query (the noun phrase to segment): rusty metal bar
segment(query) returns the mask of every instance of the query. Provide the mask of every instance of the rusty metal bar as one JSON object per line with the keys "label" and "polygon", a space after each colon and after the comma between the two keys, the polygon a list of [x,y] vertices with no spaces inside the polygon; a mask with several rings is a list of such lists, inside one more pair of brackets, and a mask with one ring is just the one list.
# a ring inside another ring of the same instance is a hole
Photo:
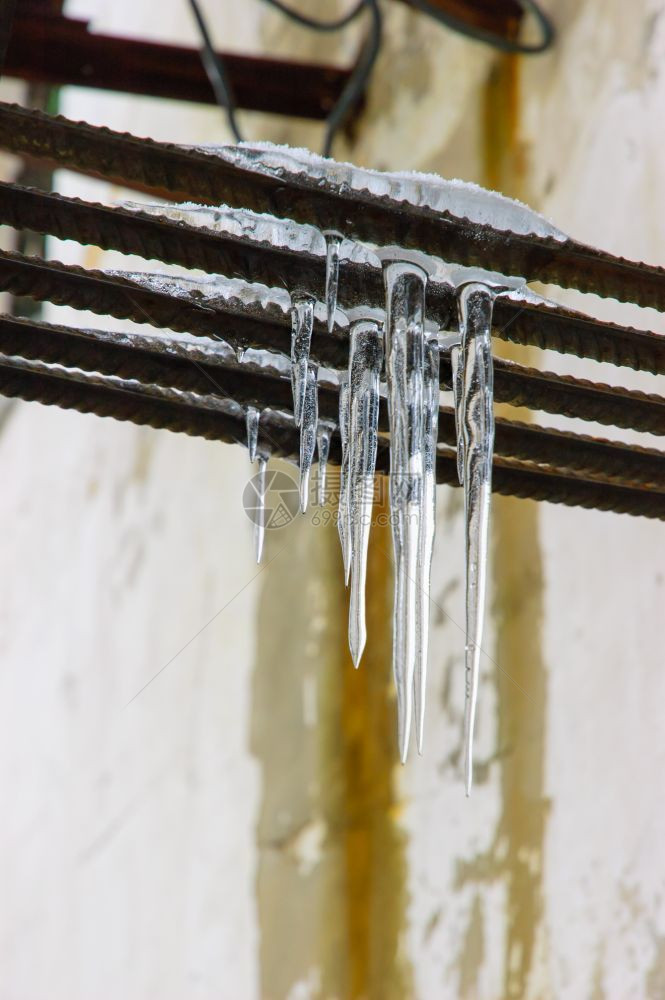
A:
{"label": "rusty metal bar", "polygon": [[[208,229],[138,211],[102,205],[0,183],[0,221],[17,228],[27,228],[125,253],[207,271],[288,288],[305,288],[320,299],[324,296],[325,268],[323,256],[271,246],[257,240],[216,233]],[[665,338],[654,333],[602,322],[565,307],[503,299],[496,303],[494,331],[500,338],[656,373],[665,373]],[[345,260],[342,269],[341,304],[349,306],[366,304],[380,306],[383,302],[383,284],[379,269]],[[428,291],[428,312],[443,328],[456,321],[452,293],[446,286],[430,284]]]}
{"label": "rusty metal bar", "polygon": [[[55,85],[73,85],[204,104],[216,104],[215,96],[196,49],[89,32],[87,21],[51,15],[22,4],[15,19],[6,54],[5,74],[30,81]],[[349,78],[350,70],[326,65],[221,53],[237,104],[244,109],[320,120],[324,119],[337,101]]]}
{"label": "rusty metal bar", "polygon": [[[290,380],[265,371],[249,370],[233,361],[217,366],[187,359],[184,348],[181,357],[166,354],[165,345],[155,345],[153,353],[131,346],[131,336],[103,332],[96,337],[92,331],[81,334],[70,328],[18,322],[0,316],[0,353],[155,385],[167,388],[230,399],[240,404],[291,411],[292,403]],[[547,429],[499,418],[496,423],[496,452],[500,456],[571,471],[586,477],[633,487],[665,491],[665,453],[604,440]],[[454,448],[456,437],[453,409],[441,406],[439,420],[439,442]],[[319,410],[322,416],[337,419],[339,406],[336,388],[321,385],[319,391]],[[388,430],[387,410],[382,400],[380,415],[380,429]]]}
{"label": "rusty metal bar", "polygon": [[[166,293],[147,289],[132,279],[9,253],[0,253],[0,288],[21,295],[162,328],[209,337],[222,337],[234,346],[243,345],[273,351],[288,358],[290,347],[289,319],[280,309],[251,311],[233,304],[205,305]],[[659,396],[606,386],[540,371],[495,359],[495,396],[497,401],[657,434],[665,434],[665,400]],[[318,323],[312,341],[311,356],[317,363],[343,369],[348,363],[348,336],[338,329],[330,336]],[[441,383],[449,387],[451,376],[449,357],[444,353],[441,360]],[[42,324],[33,330],[52,328]],[[93,332],[90,337],[107,335]]]}
{"label": "rusty metal bar", "polygon": [[[22,370],[21,360],[1,356],[0,361],[0,394],[44,403],[186,433],[214,440],[243,443],[245,438],[244,419],[209,410],[202,410],[179,401],[175,395],[172,402],[145,394],[137,386],[81,384],[81,376],[63,371],[34,372]],[[496,492],[527,498],[665,519],[665,494],[571,477],[549,469],[535,469],[523,463],[497,458],[494,463],[493,486]],[[264,418],[264,430],[269,432],[273,454],[294,458],[298,453],[298,433],[266,414]],[[456,461],[454,451],[441,451],[437,457],[437,482],[456,485]],[[380,441],[377,468],[380,473],[388,469],[388,449],[385,441]],[[331,449],[331,462],[339,464],[340,442],[336,436]]]}
{"label": "rusty metal bar", "polygon": [[157,142],[4,104],[0,106],[0,147],[14,152],[42,156],[122,183],[122,179],[171,191],[173,196],[261,211],[345,233],[357,239],[412,248],[465,265],[481,267],[580,290],[665,310],[665,269],[619,258],[571,240],[510,233],[421,207],[335,186],[332,182],[319,183],[304,174],[268,175],[242,168],[208,152]]}

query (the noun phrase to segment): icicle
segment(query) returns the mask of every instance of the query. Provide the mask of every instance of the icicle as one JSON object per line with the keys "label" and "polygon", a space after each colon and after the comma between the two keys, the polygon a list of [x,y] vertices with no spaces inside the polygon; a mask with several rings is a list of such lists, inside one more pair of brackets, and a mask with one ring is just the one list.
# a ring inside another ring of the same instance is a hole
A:
{"label": "icicle", "polygon": [[314,299],[306,295],[294,295],[291,313],[292,325],[291,354],[291,377],[294,407],[294,416],[297,428],[301,425],[305,399],[310,347],[313,326],[314,306]]}
{"label": "icicle", "polygon": [[459,483],[463,486],[464,474],[464,447],[462,429],[462,381],[463,375],[461,346],[455,345],[450,347],[450,356],[452,372],[452,384],[455,419],[457,450],[457,471]]}
{"label": "icicle", "polygon": [[357,321],[351,329],[349,371],[350,396],[349,401],[350,418],[348,447],[349,455],[348,483],[351,541],[351,586],[348,637],[354,666],[358,667],[366,641],[365,593],[368,547],[373,503],[374,476],[378,439],[379,386],[383,355],[382,337],[378,325],[371,321]]}
{"label": "icicle", "polygon": [[327,467],[332,433],[334,432],[336,425],[333,421],[325,420],[319,420],[318,424],[317,433],[318,471],[318,495],[317,500],[319,506],[324,506],[326,502],[326,485]]}
{"label": "icicle", "polygon": [[247,343],[241,340],[237,340],[235,346],[235,354],[238,364],[242,364],[245,354],[247,350]]}
{"label": "icicle", "polygon": [[253,463],[256,459],[258,439],[260,412],[258,409],[252,406],[248,406],[245,411],[247,436],[247,443],[250,461]]}
{"label": "icicle", "polygon": [[352,546],[349,511],[349,463],[350,457],[349,446],[350,404],[350,385],[347,373],[340,376],[339,391],[339,422],[342,451],[340,473],[338,516],[338,530],[342,552],[345,582],[348,587],[351,562],[351,552]]}
{"label": "icicle", "polygon": [[422,447],[423,477],[420,553],[418,568],[416,632],[416,660],[414,678],[414,704],[417,729],[417,742],[419,754],[423,749],[429,626],[429,599],[431,580],[431,570],[436,522],[436,448],[438,432],[439,398],[439,347],[436,337],[425,342],[423,421]]}
{"label": "icicle", "polygon": [[326,239],[326,273],[325,296],[327,315],[327,323],[328,333],[332,332],[334,325],[337,302],[339,278],[339,253],[342,235],[334,231],[326,231],[324,235]]}
{"label": "icicle", "polygon": [[422,428],[424,337],[424,308],[426,273],[414,264],[395,262],[384,266],[384,281],[386,288],[386,376],[391,445],[390,470],[390,500],[395,562],[395,597],[393,623],[393,666],[397,690],[399,741],[402,762],[406,759],[410,734],[416,647],[416,621],[417,569],[419,554],[422,477]]}
{"label": "icicle", "polygon": [[266,482],[266,472],[269,456],[264,453],[258,455],[258,472],[256,477],[257,483],[257,500],[256,519],[254,522],[254,543],[256,560],[257,564],[261,563],[263,551],[265,532],[265,504]]}
{"label": "icicle", "polygon": [[305,514],[308,505],[310,473],[316,446],[318,415],[318,401],[317,382],[318,370],[316,365],[310,363],[307,367],[305,385],[303,410],[300,431],[300,511]]}
{"label": "icicle", "polygon": [[458,305],[463,357],[461,424],[463,441],[466,538],[466,606],[464,764],[466,795],[470,794],[473,770],[473,739],[479,677],[479,671],[484,614],[494,428],[493,405],[493,370],[491,348],[491,325],[494,291],[485,284],[471,283],[462,287],[458,295]]}

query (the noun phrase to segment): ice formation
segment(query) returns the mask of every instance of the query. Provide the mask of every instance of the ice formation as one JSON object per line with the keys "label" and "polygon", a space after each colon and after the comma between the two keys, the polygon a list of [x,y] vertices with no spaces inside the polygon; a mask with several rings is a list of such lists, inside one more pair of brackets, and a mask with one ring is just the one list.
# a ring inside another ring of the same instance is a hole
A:
{"label": "ice formation", "polygon": [[302,513],[306,512],[308,504],[310,473],[316,447],[318,422],[317,368],[313,363],[308,363],[304,384],[303,405],[300,423],[300,509]]}
{"label": "ice formation", "polygon": [[368,549],[373,503],[374,479],[378,440],[379,387],[383,358],[382,332],[375,322],[359,320],[352,325],[349,366],[349,421],[348,444],[349,457],[348,480],[348,512],[350,536],[350,569],[351,585],[349,619],[349,645],[354,665],[358,667],[366,642],[365,607],[365,593]]}
{"label": "ice formation", "polygon": [[333,421],[320,419],[318,424],[317,433],[318,480],[318,484],[317,499],[319,506],[325,506],[326,500],[327,466],[332,436],[337,426]]}
{"label": "ice formation", "polygon": [[254,516],[254,542],[255,556],[257,564],[261,563],[262,558],[265,534],[265,506],[266,484],[266,473],[269,455],[265,454],[260,454],[257,461],[258,467],[258,471],[255,478],[257,497],[257,505]]}
{"label": "ice formation", "polygon": [[[326,504],[326,469],[335,434],[341,443],[338,525],[345,581],[350,587],[348,639],[353,662],[358,667],[366,642],[365,595],[381,405],[387,407],[390,453],[389,502],[394,558],[393,669],[397,692],[399,753],[406,760],[412,728],[420,753],[424,740],[431,570],[436,526],[436,481],[440,352],[450,353],[459,481],[464,490],[466,585],[465,701],[463,734],[464,784],[468,795],[473,773],[473,738],[483,633],[494,436],[491,330],[493,304],[498,294],[519,301],[547,302],[526,289],[523,279],[464,266],[410,249],[357,243],[339,233],[226,206],[140,205],[126,206],[275,249],[305,253],[310,264],[326,270],[322,303],[306,288],[273,288],[215,275],[198,278],[133,273],[129,277],[153,289],[233,312],[291,325],[291,356],[251,348],[228,333],[228,341],[184,336],[171,338],[164,350],[215,364],[230,365],[235,350],[243,370],[270,372],[292,381],[293,416],[281,414],[280,419],[300,429],[300,510],[307,509],[311,467],[318,448],[318,504]],[[566,235],[523,204],[471,184],[414,173],[386,174],[328,160],[307,151],[264,144],[205,148],[206,154],[257,173],[399,206],[403,203],[517,234],[565,241]],[[264,542],[267,451],[259,443],[260,412],[256,406],[244,407],[250,460],[259,464],[255,480],[258,514],[254,519],[255,555],[260,560]],[[344,306],[344,268],[358,265],[383,273],[384,307],[377,302]],[[319,369],[310,356],[314,328],[348,336],[348,369]],[[444,284],[458,311],[447,331],[426,316],[426,293]],[[318,417],[318,383],[338,389],[338,422]],[[209,405],[236,412],[238,405],[212,396]]]}

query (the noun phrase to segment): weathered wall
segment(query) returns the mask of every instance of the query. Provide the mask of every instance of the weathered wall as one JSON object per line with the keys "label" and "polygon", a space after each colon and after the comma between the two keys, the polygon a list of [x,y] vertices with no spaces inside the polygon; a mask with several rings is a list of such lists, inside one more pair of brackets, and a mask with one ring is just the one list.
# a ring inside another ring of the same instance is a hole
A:
{"label": "weathered wall", "polygon": [[[463,694],[463,589],[461,496],[441,487],[432,597],[432,632],[426,753],[401,769],[395,763],[389,655],[390,547],[385,528],[372,535],[368,651],[357,673],[344,652],[346,610],[336,532],[302,522],[269,538],[265,569],[252,567],[250,529],[239,507],[247,456],[233,449],[19,403],[0,427],[4,537],[0,550],[4,588],[0,614],[0,791],[4,820],[0,908],[0,998],[308,998],[665,998],[663,735],[663,527],[649,521],[501,499],[494,507],[492,605],[485,646],[474,795],[466,802],[458,774]],[[364,115],[337,154],[380,168],[420,168],[479,181],[526,199],[573,235],[627,256],[664,262],[665,5],[662,0],[551,2],[560,31],[552,53],[530,61],[502,57],[387,2],[386,42]],[[147,134],[189,141],[221,141],[225,133],[218,112],[72,92],[63,94],[63,112]],[[289,26],[257,4],[208,7],[220,44],[341,59],[353,49],[354,36],[326,39]],[[184,5],[168,0],[156,22],[150,4],[99,5],[99,28],[193,39]],[[249,135],[318,145],[318,128],[244,115]],[[531,354],[530,361],[608,381],[617,375],[599,365]],[[584,308],[665,330],[659,317],[586,298]],[[54,255],[93,264],[111,257],[55,243]],[[117,195],[79,178],[61,178],[63,190]],[[657,380],[620,373],[623,380],[657,391]]]}

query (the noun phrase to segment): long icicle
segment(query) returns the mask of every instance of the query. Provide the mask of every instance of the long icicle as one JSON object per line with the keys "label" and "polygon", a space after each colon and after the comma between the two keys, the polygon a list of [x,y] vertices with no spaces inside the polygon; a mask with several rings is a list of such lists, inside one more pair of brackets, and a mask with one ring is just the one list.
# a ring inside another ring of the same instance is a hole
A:
{"label": "long icicle", "polygon": [[327,324],[328,332],[331,333],[334,327],[335,315],[337,304],[339,280],[339,252],[342,238],[341,234],[334,231],[326,231],[324,235],[326,240],[326,263],[325,296],[327,316]]}
{"label": "long icicle", "polygon": [[349,371],[350,395],[349,456],[349,506],[352,541],[351,550],[351,583],[348,636],[354,666],[358,667],[366,641],[365,596],[368,548],[373,502],[374,480],[378,440],[379,388],[383,354],[382,336],[377,322],[360,320],[353,324],[351,331]]}
{"label": "long icicle", "polygon": [[425,344],[423,425],[422,442],[423,480],[420,555],[418,571],[417,608],[417,651],[414,678],[414,703],[417,731],[417,743],[419,754],[423,751],[429,628],[429,598],[431,582],[431,571],[436,525],[436,449],[438,433],[439,398],[439,347],[437,337],[427,339]]}
{"label": "long icicle", "polygon": [[485,284],[471,283],[462,287],[458,294],[458,305],[463,357],[461,420],[463,442],[466,539],[466,613],[464,751],[464,775],[466,795],[470,794],[473,775],[473,740],[478,690],[480,659],[484,619],[494,428],[493,403],[493,369],[491,347],[491,324],[495,292]]}
{"label": "long icicle", "polygon": [[422,479],[422,431],[425,292],[427,276],[422,269],[410,263],[395,262],[384,265],[384,281],[386,288],[386,380],[391,444],[390,465],[390,500],[395,566],[395,595],[393,619],[393,667],[397,691],[399,745],[402,762],[406,761],[411,725],[416,648],[416,620],[417,568],[419,556]]}
{"label": "long icicle", "polygon": [[291,348],[291,379],[294,409],[295,426],[300,427],[304,409],[307,378],[314,313],[314,299],[310,296],[300,293],[292,295],[291,321],[292,325]]}
{"label": "long icicle", "polygon": [[300,511],[305,514],[308,504],[310,472],[315,452],[318,420],[318,388],[317,384],[318,370],[316,365],[309,363],[306,374],[303,411],[300,429]]}
{"label": "long icicle", "polygon": [[350,390],[348,374],[340,374],[339,389],[339,423],[342,452],[340,468],[338,514],[338,531],[341,545],[344,571],[345,583],[348,587],[351,562],[351,551],[352,547],[349,512],[349,458]]}
{"label": "long icicle", "polygon": [[256,478],[257,507],[254,524],[254,539],[255,555],[257,564],[261,563],[263,552],[265,533],[265,506],[266,484],[266,471],[269,458],[269,454],[261,453],[257,457],[258,470]]}
{"label": "long icicle", "polygon": [[326,502],[327,467],[331,441],[336,425],[333,421],[321,419],[318,422],[317,435],[318,477],[318,482],[317,501],[319,506],[324,506]]}
{"label": "long icicle", "polygon": [[248,406],[245,411],[247,438],[247,445],[249,454],[249,458],[252,463],[256,460],[259,428],[260,412],[256,407]]}

